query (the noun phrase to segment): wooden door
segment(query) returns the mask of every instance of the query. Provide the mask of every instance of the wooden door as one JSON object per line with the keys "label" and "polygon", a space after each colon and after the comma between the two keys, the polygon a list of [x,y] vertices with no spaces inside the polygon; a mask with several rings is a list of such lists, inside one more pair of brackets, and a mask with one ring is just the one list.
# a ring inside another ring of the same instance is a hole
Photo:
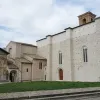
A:
{"label": "wooden door", "polygon": [[63,70],[61,69],[59,69],[59,80],[63,80]]}

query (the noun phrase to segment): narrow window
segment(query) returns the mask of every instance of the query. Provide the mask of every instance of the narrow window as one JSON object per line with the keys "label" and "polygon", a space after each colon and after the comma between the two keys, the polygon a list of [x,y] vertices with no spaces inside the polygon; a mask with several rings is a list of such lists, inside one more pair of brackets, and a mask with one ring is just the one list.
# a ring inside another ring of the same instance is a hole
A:
{"label": "narrow window", "polygon": [[60,63],[60,51],[59,53],[59,65]]}
{"label": "narrow window", "polygon": [[60,51],[59,53],[59,65],[60,63]]}
{"label": "narrow window", "polygon": [[45,81],[46,79],[46,74],[45,76]]}
{"label": "narrow window", "polygon": [[83,47],[83,57],[85,63],[85,49]]}
{"label": "narrow window", "polygon": [[59,52],[59,64],[62,64],[62,54],[63,53]]}
{"label": "narrow window", "polygon": [[86,58],[86,62],[88,62],[87,53],[87,47],[85,50]]}
{"label": "narrow window", "polygon": [[84,62],[88,62],[87,50],[87,47],[85,45],[83,48],[83,58]]}
{"label": "narrow window", "polygon": [[61,65],[62,63],[62,52],[60,56],[61,56]]}
{"label": "narrow window", "polygon": [[42,69],[42,62],[39,62],[39,69]]}
{"label": "narrow window", "polygon": [[26,72],[28,72],[28,68],[27,67]]}

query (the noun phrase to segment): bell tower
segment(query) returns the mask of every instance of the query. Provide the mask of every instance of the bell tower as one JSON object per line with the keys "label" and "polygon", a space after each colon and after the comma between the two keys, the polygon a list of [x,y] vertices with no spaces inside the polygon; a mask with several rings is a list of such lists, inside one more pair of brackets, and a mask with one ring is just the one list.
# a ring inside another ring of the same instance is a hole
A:
{"label": "bell tower", "polygon": [[91,12],[87,12],[83,14],[78,16],[79,20],[79,25],[81,25],[94,21],[94,20],[96,16],[96,15]]}

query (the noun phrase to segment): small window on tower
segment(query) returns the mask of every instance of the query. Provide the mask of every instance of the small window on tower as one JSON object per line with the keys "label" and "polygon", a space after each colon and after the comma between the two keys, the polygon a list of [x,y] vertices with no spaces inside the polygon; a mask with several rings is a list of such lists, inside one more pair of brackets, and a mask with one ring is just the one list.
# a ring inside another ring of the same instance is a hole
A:
{"label": "small window on tower", "polygon": [[86,24],[86,19],[84,17],[83,22],[83,24]]}

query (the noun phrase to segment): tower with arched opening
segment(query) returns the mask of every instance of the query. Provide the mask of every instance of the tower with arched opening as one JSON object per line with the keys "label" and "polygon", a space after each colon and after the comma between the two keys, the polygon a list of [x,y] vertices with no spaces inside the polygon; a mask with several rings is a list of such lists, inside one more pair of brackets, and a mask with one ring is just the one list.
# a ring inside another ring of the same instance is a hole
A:
{"label": "tower with arched opening", "polygon": [[83,25],[90,22],[94,21],[94,20],[96,16],[96,15],[90,12],[87,12],[83,14],[78,16],[79,20],[79,25]]}

